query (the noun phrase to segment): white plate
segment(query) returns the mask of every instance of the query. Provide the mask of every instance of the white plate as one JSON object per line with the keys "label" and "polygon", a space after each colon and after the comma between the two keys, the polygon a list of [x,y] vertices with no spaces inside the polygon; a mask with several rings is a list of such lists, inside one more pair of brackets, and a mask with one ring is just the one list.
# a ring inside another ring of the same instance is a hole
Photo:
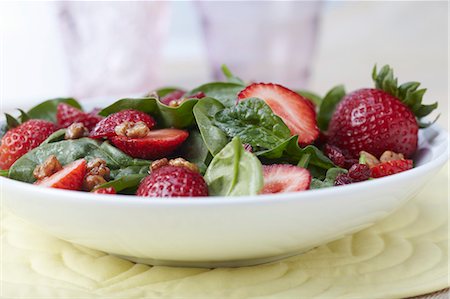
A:
{"label": "white plate", "polygon": [[44,188],[4,178],[0,179],[3,201],[11,211],[35,224],[44,230],[65,240],[141,262],[158,265],[195,266],[201,267],[242,266],[267,262],[297,254],[319,245],[339,238],[367,227],[390,214],[414,196],[448,160],[448,133],[436,126],[420,131],[419,146],[416,159],[417,167],[409,171],[380,179],[339,187],[286,194],[254,196],[169,199],[144,198],[120,195],[112,196]]}

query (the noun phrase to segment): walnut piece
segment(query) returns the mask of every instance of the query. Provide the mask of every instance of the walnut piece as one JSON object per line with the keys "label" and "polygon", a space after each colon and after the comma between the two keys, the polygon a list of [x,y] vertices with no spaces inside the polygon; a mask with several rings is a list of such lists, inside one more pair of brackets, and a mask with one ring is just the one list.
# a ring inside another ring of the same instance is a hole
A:
{"label": "walnut piece", "polygon": [[102,177],[106,180],[109,180],[110,176],[110,169],[108,168],[105,160],[98,158],[96,158],[87,163],[87,175],[98,175]]}
{"label": "walnut piece", "polygon": [[186,98],[183,97],[183,98],[176,100],[171,100],[168,105],[170,107],[174,107],[174,108],[179,106],[188,99]]}
{"label": "walnut piece", "polygon": [[67,129],[65,134],[65,138],[66,140],[73,139],[78,139],[83,137],[87,137],[89,134],[89,130],[85,127],[83,123],[76,122],[76,123],[71,124]]}
{"label": "walnut piece", "polygon": [[135,123],[133,122],[126,121],[115,127],[115,133],[120,136],[125,136],[131,138],[143,138],[147,136],[150,131],[148,127],[144,122],[140,121]]}
{"label": "walnut piece", "polygon": [[189,162],[182,158],[177,158],[169,161],[169,165],[174,166],[180,167],[184,167],[189,169],[194,172],[199,172],[199,170],[196,164]]}
{"label": "walnut piece", "polygon": [[91,191],[98,186],[107,182],[106,181],[103,176],[97,175],[87,175],[84,180],[82,189],[85,191]]}
{"label": "walnut piece", "polygon": [[36,166],[36,167],[33,172],[34,177],[38,180],[41,180],[52,175],[57,172],[63,168],[59,161],[58,160],[55,155],[51,155],[45,160],[43,164]]}
{"label": "walnut piece", "polygon": [[360,154],[361,157],[362,155],[365,159],[365,164],[371,168],[379,164],[380,162],[376,157],[369,153],[364,151],[361,151]]}
{"label": "walnut piece", "polygon": [[150,167],[150,171],[154,171],[159,168],[160,168],[169,164],[169,162],[167,158],[162,158],[164,159],[161,159],[153,161]]}
{"label": "walnut piece", "polygon": [[400,160],[404,159],[404,155],[401,153],[396,153],[392,151],[386,151],[381,155],[380,159],[380,163],[381,161],[382,163],[391,161]]}

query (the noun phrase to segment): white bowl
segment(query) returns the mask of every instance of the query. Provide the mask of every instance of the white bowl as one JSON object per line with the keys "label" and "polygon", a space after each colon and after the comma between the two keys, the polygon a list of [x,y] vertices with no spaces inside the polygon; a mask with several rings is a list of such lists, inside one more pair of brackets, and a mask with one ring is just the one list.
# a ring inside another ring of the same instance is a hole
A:
{"label": "white bowl", "polygon": [[448,160],[448,133],[436,126],[420,131],[419,148],[416,159],[417,168],[388,177],[341,187],[275,195],[171,199],[144,198],[118,195],[112,196],[44,188],[4,178],[0,179],[3,201],[11,211],[61,239],[124,257],[136,261],[157,265],[196,266],[202,267],[243,266],[267,262],[297,254],[319,245],[339,238],[367,227],[390,214],[414,196]]}

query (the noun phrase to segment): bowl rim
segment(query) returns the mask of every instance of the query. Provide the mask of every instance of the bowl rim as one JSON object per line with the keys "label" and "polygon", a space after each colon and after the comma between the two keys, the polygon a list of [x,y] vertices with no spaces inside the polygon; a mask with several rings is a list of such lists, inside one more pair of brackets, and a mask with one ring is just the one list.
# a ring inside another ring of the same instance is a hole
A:
{"label": "bowl rim", "polygon": [[376,188],[383,186],[388,180],[392,183],[405,180],[437,167],[443,166],[450,156],[449,141],[450,143],[449,133],[444,129],[436,124],[431,127],[438,132],[437,136],[444,136],[445,139],[441,144],[446,142],[445,151],[440,152],[435,158],[410,170],[393,175],[372,180],[341,186],[338,188],[327,188],[303,191],[274,194],[235,196],[206,196],[193,198],[189,197],[160,198],[156,197],[144,197],[118,194],[116,195],[101,194],[42,187],[4,177],[0,177],[1,200],[3,201],[3,184],[9,184],[18,188],[31,192],[38,190],[42,193],[47,194],[49,199],[57,197],[61,201],[61,194],[67,200],[98,202],[107,204],[130,205],[161,205],[165,206],[178,205],[228,205],[254,203],[267,203],[275,200],[284,202],[291,200],[305,201],[314,200],[318,198],[328,197],[332,192],[349,193]]}

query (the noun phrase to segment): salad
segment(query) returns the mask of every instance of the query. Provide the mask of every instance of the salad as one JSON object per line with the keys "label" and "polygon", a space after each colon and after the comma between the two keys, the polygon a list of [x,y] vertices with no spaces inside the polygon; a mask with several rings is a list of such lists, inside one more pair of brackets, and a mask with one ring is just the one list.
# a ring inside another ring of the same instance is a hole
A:
{"label": "salad", "polygon": [[412,158],[417,148],[419,129],[430,126],[421,119],[437,108],[437,103],[427,105],[421,104],[425,89],[420,89],[417,81],[398,85],[392,69],[386,65],[379,70],[375,67],[372,74],[375,86],[347,93],[342,85],[333,88],[322,98],[309,91],[294,91],[278,84],[268,83],[247,83],[232,74],[227,67],[222,66],[226,81],[207,83],[189,91],[179,88],[161,88],[138,98],[124,98],[104,107],[86,113],[74,98],[62,98],[47,100],[25,112],[20,109],[17,117],[8,114],[1,129],[0,162],[0,176],[40,186],[105,194],[126,194],[149,197],[233,196],[293,192],[351,184],[395,174],[413,168],[414,164]]}

